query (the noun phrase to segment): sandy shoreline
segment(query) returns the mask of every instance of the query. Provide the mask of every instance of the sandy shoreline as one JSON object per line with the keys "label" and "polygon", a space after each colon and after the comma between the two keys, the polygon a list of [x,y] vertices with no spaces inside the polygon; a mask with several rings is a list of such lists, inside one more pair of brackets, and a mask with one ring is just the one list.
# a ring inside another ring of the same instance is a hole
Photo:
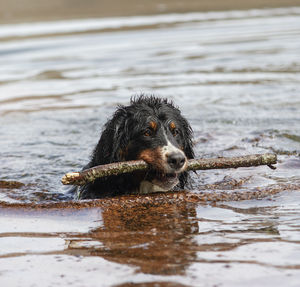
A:
{"label": "sandy shoreline", "polygon": [[211,1],[205,0],[200,1],[198,0],[149,0],[104,0],[100,1],[92,0],[81,1],[71,0],[54,0],[50,1],[42,0],[27,0],[20,5],[20,0],[2,0],[0,3],[0,24],[9,23],[16,23],[42,21],[52,21],[64,19],[72,19],[96,17],[130,16],[137,15],[147,15],[165,13],[206,12],[204,11],[239,10],[258,8],[267,8],[284,7],[299,6],[299,0],[254,0],[250,1],[220,0],[215,0]]}

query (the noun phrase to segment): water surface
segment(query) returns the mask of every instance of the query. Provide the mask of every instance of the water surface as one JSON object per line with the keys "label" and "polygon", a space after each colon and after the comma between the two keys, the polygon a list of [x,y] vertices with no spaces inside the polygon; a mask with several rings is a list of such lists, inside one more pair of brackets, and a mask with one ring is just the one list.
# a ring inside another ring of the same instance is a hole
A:
{"label": "water surface", "polygon": [[[7,286],[40,286],[38,282],[47,282],[49,287],[57,284],[79,286],[129,286],[132,281],[138,286],[297,286],[300,281],[299,227],[300,209],[300,94],[299,84],[300,76],[300,8],[281,8],[277,9],[160,15],[156,16],[77,20],[0,26],[0,181],[0,227],[0,282]],[[160,195],[124,198],[117,201],[99,202],[73,206],[60,181],[61,176],[66,172],[80,169],[87,161],[92,148],[97,142],[103,125],[113,112],[117,104],[127,104],[130,97],[142,92],[170,98],[177,104],[194,128],[196,157],[236,156],[254,153],[276,152],[280,160],[275,171],[265,167],[199,172],[194,177],[194,189],[186,192],[197,195],[228,194],[227,200],[202,201],[189,199],[181,194]],[[231,200],[230,194],[256,192],[249,200]],[[268,196],[256,196],[258,191],[265,191]],[[7,181],[16,181],[20,183],[9,187]],[[59,205],[62,200],[69,201],[69,205]]]}

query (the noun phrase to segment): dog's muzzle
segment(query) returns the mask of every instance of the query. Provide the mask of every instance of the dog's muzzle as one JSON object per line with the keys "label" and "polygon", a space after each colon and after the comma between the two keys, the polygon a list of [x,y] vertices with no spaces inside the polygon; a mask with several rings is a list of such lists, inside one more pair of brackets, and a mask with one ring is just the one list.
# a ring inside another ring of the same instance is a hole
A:
{"label": "dog's muzzle", "polygon": [[184,166],[186,163],[186,158],[182,152],[173,152],[171,153],[166,155],[167,161],[168,164],[170,168],[174,170],[174,172],[181,171],[181,170]]}

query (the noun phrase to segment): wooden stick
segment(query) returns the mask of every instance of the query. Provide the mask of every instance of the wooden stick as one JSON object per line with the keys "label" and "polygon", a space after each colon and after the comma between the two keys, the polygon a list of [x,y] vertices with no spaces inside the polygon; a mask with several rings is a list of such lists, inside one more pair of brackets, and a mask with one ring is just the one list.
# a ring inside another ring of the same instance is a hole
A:
{"label": "wooden stick", "polygon": [[[147,170],[149,167],[145,161],[141,160],[136,160],[132,161],[120,162],[97,166],[91,168],[80,172],[74,172],[68,173],[63,176],[61,181],[65,185],[84,185],[97,179],[103,177],[108,177],[114,175],[118,175],[126,173],[130,173],[134,171],[140,171]],[[276,168],[271,165],[277,163],[277,158],[276,154],[271,154],[268,153],[264,154],[260,154],[237,157],[225,158],[224,157],[208,159],[192,159],[188,160],[187,170],[193,170],[220,169],[233,168],[266,165],[273,169]]]}

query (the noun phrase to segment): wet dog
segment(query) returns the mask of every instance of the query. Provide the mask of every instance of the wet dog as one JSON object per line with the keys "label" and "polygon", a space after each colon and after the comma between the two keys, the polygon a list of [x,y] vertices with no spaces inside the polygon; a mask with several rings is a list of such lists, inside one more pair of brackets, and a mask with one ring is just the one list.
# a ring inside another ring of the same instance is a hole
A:
{"label": "wet dog", "polygon": [[192,142],[192,130],[188,122],[181,114],[180,110],[171,102],[166,99],[150,96],[143,95],[131,99],[130,105],[126,106],[119,106],[113,116],[106,124],[98,143],[95,148],[92,154],[91,161],[83,168],[86,169],[99,165],[116,162],[139,159],[146,161],[150,167],[148,171],[138,172],[105,178],[100,178],[82,187],[78,188],[77,192],[80,199],[94,198],[98,198],[106,196],[112,196],[129,193],[143,193],[162,192],[178,188],[184,188],[190,178],[186,170],[187,160],[194,157]]}

